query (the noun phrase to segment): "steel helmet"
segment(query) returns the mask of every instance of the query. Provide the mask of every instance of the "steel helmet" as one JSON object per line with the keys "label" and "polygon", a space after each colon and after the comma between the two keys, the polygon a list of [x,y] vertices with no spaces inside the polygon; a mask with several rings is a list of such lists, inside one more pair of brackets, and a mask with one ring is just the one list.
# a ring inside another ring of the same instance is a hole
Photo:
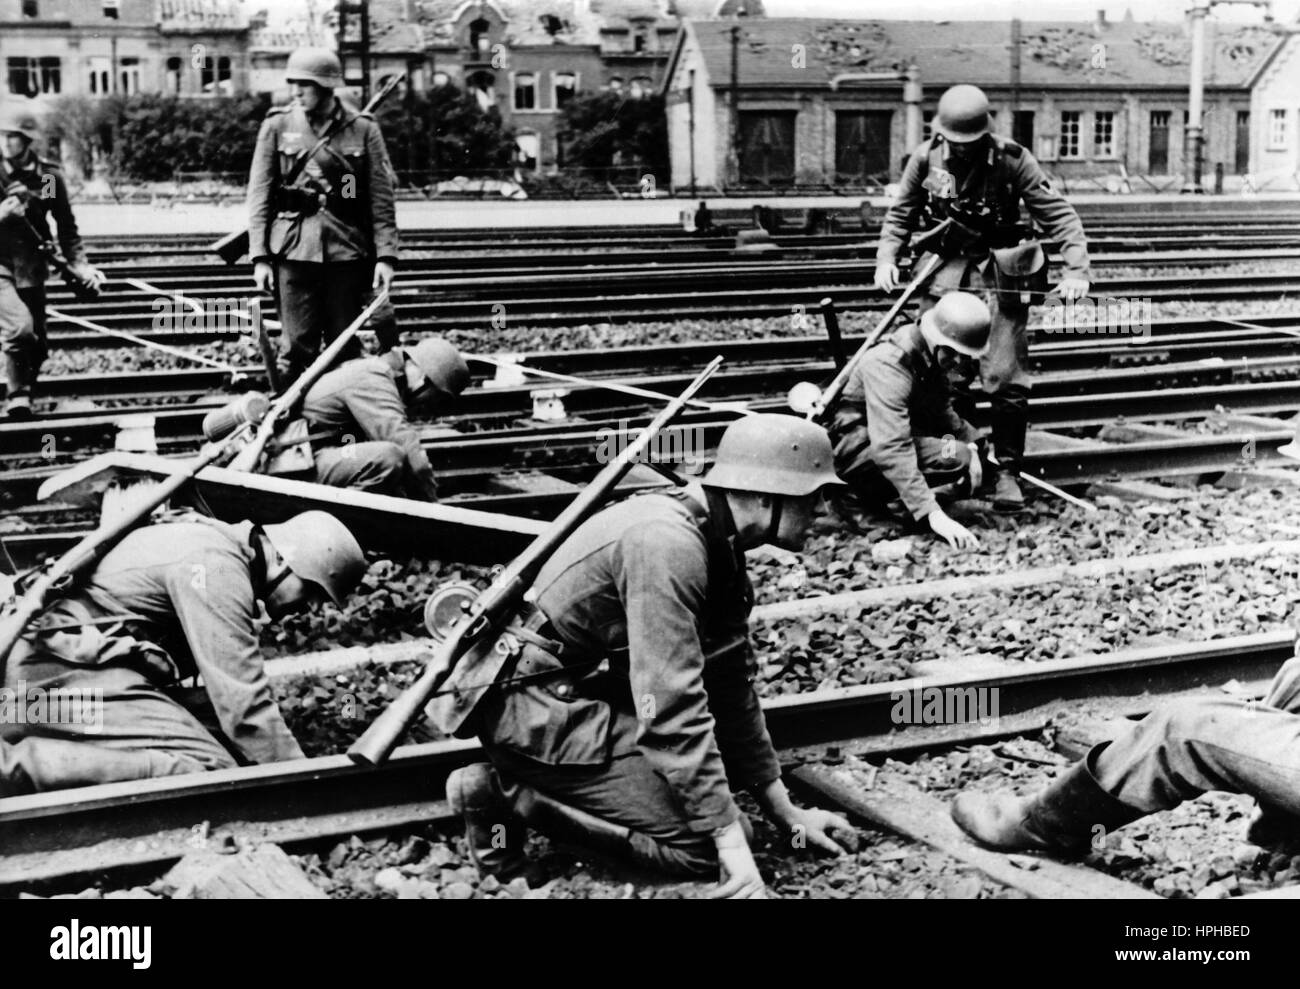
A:
{"label": "steel helmet", "polygon": [[323,511],[315,510],[301,513],[282,523],[265,525],[262,530],[293,573],[302,580],[312,582],[323,588],[335,605],[340,606],[361,581],[367,567],[360,545],[349,529],[335,517]]}
{"label": "steel helmet", "polygon": [[981,298],[966,292],[951,292],[940,299],[937,304],[922,315],[920,321],[921,332],[932,347],[945,346],[973,358],[982,358],[987,351],[991,320],[990,310]]}
{"label": "steel helmet", "polygon": [[325,48],[306,47],[295,50],[289,57],[286,72],[287,82],[308,81],[328,89],[333,89],[343,85],[343,75],[341,62],[335,53]]}
{"label": "steel helmet", "polygon": [[957,143],[968,143],[978,139],[990,131],[990,116],[988,99],[984,92],[976,86],[963,84],[951,87],[940,98],[936,114],[935,129],[947,140]]}
{"label": "steel helmet", "polygon": [[4,111],[0,116],[0,134],[9,133],[19,133],[31,141],[39,140],[39,124],[35,115],[29,111],[15,108]]}
{"label": "steel helmet", "polygon": [[825,428],[802,418],[781,414],[767,413],[742,417],[729,425],[720,441],[714,465],[701,482],[705,486],[734,490],[800,497],[814,493],[823,486],[844,483],[834,472],[831,442]]}
{"label": "steel helmet", "polygon": [[440,392],[450,395],[459,395],[470,383],[470,374],[466,361],[453,345],[441,337],[427,337],[412,347],[405,348],[406,357],[421,369],[429,382]]}

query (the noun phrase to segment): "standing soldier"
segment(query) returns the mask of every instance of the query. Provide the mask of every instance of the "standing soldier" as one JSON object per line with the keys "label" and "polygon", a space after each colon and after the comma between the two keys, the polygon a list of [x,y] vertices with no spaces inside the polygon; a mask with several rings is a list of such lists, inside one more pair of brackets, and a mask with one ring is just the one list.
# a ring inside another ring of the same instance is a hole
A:
{"label": "standing soldier", "polygon": [[6,415],[14,418],[31,416],[31,395],[47,351],[45,327],[45,283],[49,270],[41,249],[42,240],[49,237],[49,216],[54,218],[63,255],[87,284],[98,288],[106,276],[87,263],[63,176],[56,164],[38,156],[33,149],[39,135],[36,118],[27,111],[10,111],[0,118],[0,151],[4,157],[0,164],[0,354],[7,390]]}
{"label": "standing soldier", "polygon": [[755,664],[747,637],[747,617],[753,598],[743,553],[765,543],[800,550],[826,485],[837,485],[828,437],[821,427],[794,417],[768,414],[741,418],[724,433],[713,469],[698,485],[635,497],[607,508],[581,525],[546,563],[529,593],[537,609],[497,647],[458,663],[433,711],[444,732],[477,733],[494,765],[478,764],[451,774],[446,788],[451,807],[466,818],[467,842],[481,869],[502,875],[524,868],[523,825],[678,875],[725,874],[718,896],[764,896],[764,886],[749,848],[747,821],[734,802],[732,786],[748,789],[771,820],[813,845],[839,853],[827,829],[849,829],[838,815],[795,807],[787,794],[753,683]]}
{"label": "standing soldier", "polygon": [[471,380],[466,361],[451,343],[433,336],[413,346],[398,347],[382,355],[350,361],[323,376],[305,395],[303,409],[313,448],[315,482],[431,501],[437,500],[437,487],[433,469],[422,447],[419,431],[407,417],[412,410],[432,411],[461,393]]}
{"label": "standing soldier", "polygon": [[[27,724],[29,718],[0,718],[0,796],[233,767],[235,753],[246,762],[262,763],[303,758],[303,752],[281,716],[265,671],[257,637],[259,600],[273,621],[325,598],[341,607],[366,572],[364,556],[352,533],[331,514],[310,510],[279,524],[225,523],[200,517],[148,526],[127,534],[74,590],[50,604],[14,648],[0,683],[10,697],[42,698],[41,709],[59,714],[59,719]],[[180,680],[201,675],[206,696],[202,713],[215,715],[216,736],[172,695]]]}
{"label": "standing soldier", "polygon": [[1070,204],[1054,190],[1029,150],[991,133],[988,99],[976,86],[960,85],[948,89],[939,100],[934,136],[916,148],[906,164],[896,199],[885,218],[877,254],[875,286],[888,293],[899,287],[898,254],[914,233],[935,230],[916,265],[917,271],[936,254],[943,259],[920,301],[921,312],[933,306],[945,293],[960,289],[984,293],[993,316],[988,350],[981,363],[982,385],[992,404],[992,437],[997,466],[994,505],[1000,511],[1018,511],[1024,504],[1017,478],[1025,447],[1030,379],[1025,367],[1028,352],[1026,328],[1034,276],[1046,277],[1040,246],[1022,242],[1031,231],[1019,222],[1021,201],[1049,240],[1060,242],[1065,271],[1057,290],[1064,301],[1082,297],[1088,291],[1088,258],[1082,222]]}
{"label": "standing soldier", "polygon": [[[372,118],[345,105],[333,92],[344,82],[339,58],[327,49],[303,48],[290,55],[286,76],[296,98],[292,104],[272,109],[263,123],[254,152],[249,184],[250,248],[258,290],[277,293],[284,340],[280,361],[281,381],[291,382],[314,360],[324,342],[332,341],[365,306],[368,292],[391,288],[398,248],[392,170],[379,126]],[[329,140],[304,166],[290,185],[285,182],[296,165],[328,132]],[[389,309],[387,330],[381,323],[380,336],[396,336]],[[355,344],[344,355],[344,359],[360,352]]]}

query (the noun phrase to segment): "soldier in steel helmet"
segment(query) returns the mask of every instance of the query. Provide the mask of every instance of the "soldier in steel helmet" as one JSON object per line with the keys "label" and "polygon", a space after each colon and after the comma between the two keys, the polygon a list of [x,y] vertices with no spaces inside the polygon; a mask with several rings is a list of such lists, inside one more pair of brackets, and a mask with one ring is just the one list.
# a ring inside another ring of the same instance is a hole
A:
{"label": "soldier in steel helmet", "polygon": [[1059,243],[1065,273],[1057,289],[1063,301],[1077,299],[1087,293],[1089,263],[1083,226],[1075,210],[1051,185],[1030,151],[1010,140],[992,134],[988,100],[979,88],[963,84],[946,90],[938,105],[934,136],[915,149],[904,168],[898,195],[885,218],[877,254],[875,285],[885,292],[899,287],[898,254],[916,234],[926,245],[916,264],[918,270],[936,253],[944,261],[925,288],[919,308],[931,308],[947,291],[964,290],[984,294],[993,316],[988,350],[981,361],[981,380],[992,406],[992,440],[996,463],[994,508],[1010,512],[1023,508],[1023,496],[1017,478],[1024,453],[1030,385],[1026,328],[1035,279],[1046,274],[1040,245],[1029,240],[1030,230],[1019,222],[1021,202],[1046,239]]}
{"label": "soldier in steel helmet", "polygon": [[429,337],[416,344],[398,347],[382,355],[350,361],[323,376],[306,394],[303,409],[314,454],[313,478],[316,482],[432,501],[437,500],[437,486],[432,467],[422,447],[419,431],[410,421],[412,411],[431,415],[462,392],[471,380],[466,362],[453,345],[441,338]]}
{"label": "soldier in steel helmet", "polygon": [[830,853],[842,852],[828,832],[849,827],[838,815],[795,807],[786,791],[754,686],[754,660],[747,638],[747,616],[753,600],[743,553],[765,543],[800,550],[826,487],[841,483],[832,470],[830,441],[821,427],[796,417],[766,414],[742,418],[726,429],[712,470],[697,484],[635,497],[602,510],[577,529],[544,566],[530,592],[536,606],[504,650],[494,649],[461,660],[432,711],[444,731],[479,735],[492,761],[452,773],[447,799],[466,819],[467,841],[481,869],[500,875],[523,870],[525,823],[554,837],[676,875],[722,875],[718,896],[761,897],[766,889],[749,850],[748,822],[736,805],[731,787],[747,789],[777,825]]}
{"label": "soldier in steel helmet", "polygon": [[42,363],[47,355],[45,306],[48,265],[40,247],[40,239],[49,237],[49,217],[54,217],[63,256],[86,283],[97,288],[105,279],[103,274],[87,262],[63,176],[57,164],[35,154],[40,131],[35,116],[28,110],[15,109],[0,115],[0,362],[7,391],[5,415],[14,418],[30,416],[32,395]]}
{"label": "soldier in steel helmet", "polygon": [[[223,523],[200,515],[144,527],[127,534],[74,590],[47,606],[8,656],[0,698],[0,796],[233,767],[239,762],[263,763],[304,757],[281,715],[266,675],[257,636],[257,601],[274,621],[324,599],[341,606],[366,572],[361,546],[343,524],[327,512],[308,511],[279,524]],[[191,711],[178,700],[179,682],[200,675],[204,687]],[[33,716],[35,698],[46,712],[60,711],[59,721]]]}
{"label": "soldier in steel helmet", "polygon": [[991,316],[989,308],[979,297],[965,292],[952,292],[922,314],[917,322],[905,325],[866,352],[856,365],[828,426],[833,441],[837,474],[871,507],[880,507],[897,497],[915,522],[924,524],[955,548],[971,548],[979,542],[973,533],[942,510],[933,488],[947,486],[952,493],[967,493],[980,488],[984,474],[980,434],[953,409],[952,384],[969,384],[988,348]]}
{"label": "soldier in steel helmet", "polygon": [[[333,91],[343,84],[341,63],[332,51],[306,47],[291,54],[286,74],[296,99],[289,105],[272,109],[261,127],[254,153],[249,184],[250,248],[256,285],[262,292],[277,293],[284,340],[280,363],[281,381],[291,382],[314,360],[323,344],[333,340],[363,309],[369,292],[390,289],[398,250],[393,173],[380,129],[374,120],[345,104]],[[382,350],[396,343],[396,327],[390,307],[375,320]],[[299,158],[309,153],[328,128],[335,128],[329,142],[313,156],[291,186],[284,182]],[[345,359],[360,352],[356,345],[345,351]]]}

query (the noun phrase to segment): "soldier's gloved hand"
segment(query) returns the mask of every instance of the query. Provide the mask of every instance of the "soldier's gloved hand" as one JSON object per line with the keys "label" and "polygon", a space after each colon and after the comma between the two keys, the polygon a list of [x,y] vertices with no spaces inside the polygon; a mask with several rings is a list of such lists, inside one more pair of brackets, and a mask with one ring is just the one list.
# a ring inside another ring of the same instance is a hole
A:
{"label": "soldier's gloved hand", "polygon": [[1070,301],[1082,298],[1087,295],[1090,285],[1088,279],[1076,277],[1064,277],[1057,285],[1056,291],[1064,301]]}
{"label": "soldier's gloved hand", "polygon": [[394,271],[393,266],[389,263],[384,261],[380,261],[375,263],[372,287],[374,291],[390,291],[394,276]]}
{"label": "soldier's gloved hand", "polygon": [[927,517],[927,521],[934,533],[944,539],[951,546],[958,549],[971,549],[978,546],[978,538],[964,526],[951,518],[941,509],[936,508]]}
{"label": "soldier's gloved hand", "polygon": [[86,262],[81,262],[72,266],[75,273],[94,289],[100,289],[107,279],[104,272]]}
{"label": "soldier's gloved hand", "polygon": [[709,892],[710,898],[767,898],[766,888],[749,848],[741,825],[738,821],[714,834],[721,874],[720,885]]}
{"label": "soldier's gloved hand", "polygon": [[273,295],[275,278],[273,266],[269,263],[264,261],[257,261],[254,266],[253,278],[256,288],[261,292]]}
{"label": "soldier's gloved hand", "polygon": [[899,285],[899,270],[896,264],[884,262],[876,265],[874,276],[874,285],[876,289],[885,292],[893,292]]}
{"label": "soldier's gloved hand", "polygon": [[26,207],[25,203],[19,198],[15,196],[9,196],[0,201],[0,219],[4,219],[12,216],[21,216],[25,215]]}

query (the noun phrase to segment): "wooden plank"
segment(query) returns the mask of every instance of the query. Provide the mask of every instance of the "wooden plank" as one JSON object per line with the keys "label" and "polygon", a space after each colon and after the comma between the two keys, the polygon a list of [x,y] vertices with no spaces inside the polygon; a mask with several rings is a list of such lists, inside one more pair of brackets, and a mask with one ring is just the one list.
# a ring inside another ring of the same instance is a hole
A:
{"label": "wooden plank", "polygon": [[846,772],[833,772],[821,767],[805,766],[794,771],[793,777],[814,792],[862,820],[927,845],[979,870],[991,879],[1020,890],[1035,899],[1162,899],[1157,894],[1087,867],[1071,865],[1036,855],[1009,855],[981,848],[969,839],[951,819],[947,806],[937,799],[903,784],[890,784],[866,792],[847,780]]}
{"label": "wooden plank", "polygon": [[[281,521],[304,510],[322,510],[334,515],[347,525],[365,547],[399,556],[423,556],[467,562],[495,563],[514,557],[545,529],[546,523],[536,520],[436,503],[430,503],[289,479],[209,467],[185,491],[196,506],[209,508],[218,518],[229,521],[248,519],[260,523]],[[142,478],[160,479],[185,470],[185,462],[152,455],[115,452],[101,455],[46,480],[37,497],[81,505],[96,504],[110,485]]]}

